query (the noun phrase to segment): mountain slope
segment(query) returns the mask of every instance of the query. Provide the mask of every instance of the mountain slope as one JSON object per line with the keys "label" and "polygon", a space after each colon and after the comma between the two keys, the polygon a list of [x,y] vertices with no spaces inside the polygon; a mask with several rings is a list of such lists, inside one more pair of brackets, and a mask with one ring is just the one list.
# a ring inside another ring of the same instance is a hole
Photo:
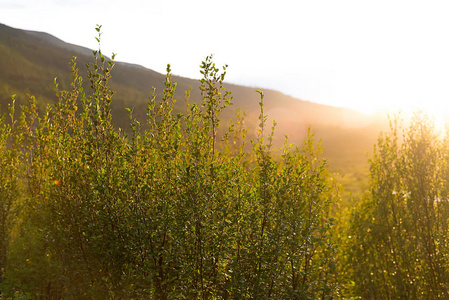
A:
{"label": "mountain slope", "polygon": [[[85,73],[84,65],[92,60],[92,52],[88,49],[66,43],[46,33],[18,30],[0,24],[0,45],[2,57],[0,64],[1,69],[0,76],[2,82],[17,91],[25,91],[44,96],[47,102],[55,101],[53,89],[53,78],[58,77],[63,88],[68,86],[70,79],[68,62],[76,55],[81,74]],[[264,90],[267,110],[273,110],[273,117],[287,113],[288,117],[293,119],[298,118],[307,123],[315,123],[344,126],[352,126],[364,119],[359,113],[346,109],[317,104],[293,98],[271,90]],[[132,100],[127,98],[126,102],[131,101],[135,103],[145,102],[153,85],[157,91],[163,89],[164,75],[158,73],[140,66],[117,62],[113,71],[112,86],[117,89],[119,101],[126,97],[118,92],[132,92],[140,94]],[[236,107],[247,108],[250,113],[258,111],[258,96],[255,89],[236,85],[228,84],[227,88],[233,93]],[[200,85],[197,80],[174,76],[174,80],[178,83],[178,95],[182,98],[185,90],[192,86],[192,98],[199,98],[199,91],[195,88]]]}
{"label": "mountain slope", "polygon": [[[92,61],[93,56],[91,50],[79,46],[68,44],[46,33],[20,30],[0,24],[0,106],[4,113],[10,94],[17,94],[18,103],[26,103],[26,92],[35,95],[40,108],[57,100],[54,94],[53,78],[58,77],[60,88],[69,89],[71,78],[69,64],[73,56],[77,56],[77,64],[81,74],[86,78],[86,64]],[[376,122],[360,113],[347,109],[328,106],[300,100],[272,90],[263,90],[265,94],[265,113],[278,122],[276,142],[281,143],[285,133],[291,136],[290,142],[300,143],[310,125],[316,136],[323,139],[324,153],[329,160],[331,170],[347,173],[354,169],[360,169],[366,160],[366,152],[375,142],[379,128]],[[134,107],[138,119],[145,119],[146,101],[154,85],[156,94],[160,96],[164,87],[164,75],[137,65],[117,62],[112,73],[111,86],[116,92],[111,106],[115,125],[125,129],[130,127],[125,107]],[[255,91],[256,89],[227,83],[226,88],[233,93],[235,108],[247,109],[246,124],[254,129],[257,125],[259,95]],[[191,101],[200,101],[199,81],[178,76],[172,76],[177,83],[177,101],[182,105],[185,91],[192,88]],[[233,118],[234,108],[225,113],[224,118]],[[351,168],[352,163],[341,163],[348,160],[356,165]],[[228,71],[232,73],[232,65]]]}

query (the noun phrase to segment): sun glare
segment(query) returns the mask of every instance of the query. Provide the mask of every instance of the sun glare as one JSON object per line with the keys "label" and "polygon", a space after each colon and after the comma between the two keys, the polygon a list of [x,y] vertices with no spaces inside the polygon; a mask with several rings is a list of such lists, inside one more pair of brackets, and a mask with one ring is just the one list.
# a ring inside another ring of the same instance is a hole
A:
{"label": "sun glare", "polygon": [[417,113],[422,113],[429,117],[432,121],[436,131],[442,136],[446,136],[446,129],[449,124],[449,110],[441,105],[436,105],[430,102],[426,104],[422,104],[403,110],[404,117],[408,120],[412,120],[412,117]]}
{"label": "sun glare", "polygon": [[446,128],[448,121],[447,112],[441,111],[427,111],[427,112],[434,122],[434,125],[437,131],[444,135],[446,134]]}

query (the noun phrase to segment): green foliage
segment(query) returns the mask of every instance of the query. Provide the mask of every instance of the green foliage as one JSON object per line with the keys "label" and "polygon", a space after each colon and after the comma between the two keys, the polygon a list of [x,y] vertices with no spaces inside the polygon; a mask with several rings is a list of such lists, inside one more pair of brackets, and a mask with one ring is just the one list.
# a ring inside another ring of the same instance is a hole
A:
{"label": "green foliage", "polygon": [[[368,177],[366,153],[376,141],[381,125],[374,117],[365,116],[350,110],[322,105],[294,98],[272,90],[265,90],[265,104],[264,108],[270,119],[275,119],[278,123],[274,140],[274,147],[281,148],[284,140],[284,134],[288,134],[290,142],[300,145],[307,134],[307,128],[311,125],[315,134],[315,138],[322,141],[323,155],[327,160],[329,171],[340,173],[343,178],[343,186],[354,196],[363,195]],[[27,105],[27,93],[36,96],[39,113],[44,113],[47,104],[54,105],[58,99],[54,93],[53,79],[57,77],[60,90],[70,90],[72,80],[68,63],[75,54],[78,65],[83,66],[92,61],[92,50],[65,43],[50,35],[40,32],[33,32],[15,29],[0,24],[0,105],[2,110],[6,112],[11,94],[16,94],[16,106],[19,112],[21,105]],[[161,101],[164,87],[164,75],[145,68],[124,63],[118,63],[114,66],[113,75],[110,81],[111,88],[116,92],[110,107],[115,129],[121,128],[128,133],[129,120],[125,111],[126,106],[134,108],[133,116],[142,123],[145,129],[148,91],[154,86],[158,92],[156,100]],[[258,94],[251,88],[225,83],[226,90],[231,91],[235,99],[233,106],[246,112],[245,122],[248,127],[248,140],[255,138],[259,113]],[[184,91],[191,89],[191,99],[200,105],[202,98],[199,87],[201,83],[197,80],[173,76],[173,81],[177,81],[176,98],[180,100],[174,107],[175,114],[184,112]],[[234,109],[225,109],[219,117],[228,126],[227,121],[234,118]],[[87,81],[87,69],[80,67],[79,74]],[[88,95],[90,90],[87,84],[85,90]],[[246,150],[250,151],[250,142]]]}
{"label": "green foliage", "polygon": [[[228,66],[218,69],[210,55],[200,65],[202,77],[197,86],[199,91],[186,90],[183,105],[177,104],[178,91],[169,64],[160,96],[154,87],[144,110],[141,106],[127,109],[129,129],[118,129],[113,120],[119,112],[110,108],[117,97],[109,85],[115,64],[98,49],[85,72],[78,70],[76,57],[71,60],[71,87],[55,80],[56,103],[43,108],[34,97],[22,94],[13,97],[6,114],[0,118],[0,297],[8,299],[63,299],[68,298],[105,299],[324,299],[346,297],[352,299],[429,299],[448,298],[449,137],[442,140],[427,117],[418,114],[407,129],[403,129],[398,120],[391,121],[389,133],[380,135],[370,162],[369,194],[352,187],[363,198],[341,201],[338,185],[328,172],[326,161],[321,158],[321,148],[309,129],[300,148],[289,144],[286,136],[281,148],[275,151],[275,122],[269,124],[264,92],[259,91],[258,115],[250,119],[258,122],[251,131],[244,125],[246,113],[237,110],[233,121],[227,118],[234,98],[223,84]],[[359,161],[346,165],[359,182],[364,181]],[[97,26],[97,42],[101,43],[101,26]],[[339,135],[350,134],[343,129]]]}
{"label": "green foliage", "polygon": [[0,267],[2,276],[6,265],[6,255],[9,244],[9,240],[12,217],[11,213],[14,208],[15,201],[20,198],[20,185],[19,177],[24,167],[22,163],[22,158],[20,148],[20,136],[17,136],[13,133],[18,126],[18,121],[14,119],[15,107],[15,100],[13,95],[12,103],[9,107],[9,116],[11,119],[11,125],[5,125],[5,114],[0,119],[0,204]]}
{"label": "green foliage", "polygon": [[[244,125],[246,113],[237,110],[233,121],[227,118],[233,98],[223,84],[228,66],[218,69],[210,55],[200,65],[202,78],[197,85],[198,91],[186,90],[184,104],[178,105],[179,94],[169,64],[160,96],[154,87],[144,110],[141,105],[127,109],[129,129],[118,129],[113,120],[119,112],[110,108],[117,99],[109,84],[115,64],[98,49],[86,71],[79,71],[76,57],[71,60],[71,86],[55,80],[56,103],[45,107],[32,96],[21,94],[12,97],[7,113],[0,118],[0,243],[1,297],[8,299],[63,299],[67,298],[124,299],[329,299],[343,296],[352,299],[428,299],[449,298],[448,294],[449,138],[441,139],[427,117],[418,114],[407,129],[403,129],[398,120],[391,122],[390,132],[380,136],[370,163],[369,194],[352,187],[363,198],[341,201],[338,185],[329,173],[310,129],[299,148],[288,143],[287,135],[281,148],[276,151],[275,122],[269,124],[264,92],[259,91],[258,115],[249,119],[258,123],[250,130]],[[346,166],[360,183],[364,181],[360,162],[354,160]],[[101,43],[101,26],[97,26],[97,42]],[[350,133],[343,130],[334,139]],[[333,149],[335,155],[344,147]],[[334,140],[327,145],[339,145]]]}
{"label": "green foliage", "polygon": [[[158,102],[154,89],[148,101],[147,124],[141,124],[133,115],[133,109],[128,109],[131,127],[129,136],[112,126],[111,104],[114,93],[108,85],[114,65],[99,50],[94,52],[94,62],[88,65],[89,94],[84,91],[84,83],[76,67],[76,58],[72,60],[72,82],[70,90],[60,90],[55,82],[58,102],[40,113],[33,97],[27,106],[22,106],[20,119],[15,121],[14,104],[9,111],[13,122],[0,124],[1,233],[2,295],[6,297],[61,298],[249,299],[327,299],[337,297],[339,288],[336,277],[336,256],[331,229],[330,207],[337,199],[333,184],[310,131],[302,147],[292,147],[285,142],[280,154],[276,155],[272,149],[275,122],[267,136],[264,96],[260,91],[260,123],[257,137],[251,143],[253,151],[248,153],[242,114],[237,111],[235,123],[220,122],[220,114],[232,104],[232,96],[223,88],[226,66],[222,71],[214,65],[211,55],[200,65],[203,78],[200,82],[201,101],[190,103],[187,91],[185,111],[181,113],[174,110],[176,85],[168,65],[162,99]],[[99,44],[102,30],[98,25],[97,30]]]}
{"label": "green foliage", "polygon": [[401,127],[396,119],[392,124],[390,132],[380,136],[371,161],[370,175],[370,196],[365,198],[353,212],[347,241],[348,251],[349,272],[354,283],[354,293],[365,299],[427,299],[448,298],[448,292],[448,217],[449,205],[447,192],[448,180],[447,140],[443,142],[435,132],[433,125],[429,119],[422,115],[416,115],[409,128],[404,131],[404,137],[400,136]]}

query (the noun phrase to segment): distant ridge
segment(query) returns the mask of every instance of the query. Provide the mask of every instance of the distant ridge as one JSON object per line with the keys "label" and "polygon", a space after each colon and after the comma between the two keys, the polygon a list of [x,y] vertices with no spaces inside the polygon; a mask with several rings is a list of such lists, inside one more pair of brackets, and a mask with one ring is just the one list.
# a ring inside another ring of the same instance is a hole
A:
{"label": "distant ridge", "polygon": [[68,50],[69,51],[74,53],[78,53],[84,55],[90,55],[92,54],[92,50],[85,47],[67,43],[63,41],[56,37],[44,32],[32,31],[27,30],[26,33],[33,36],[37,37],[39,39],[57,47]]}

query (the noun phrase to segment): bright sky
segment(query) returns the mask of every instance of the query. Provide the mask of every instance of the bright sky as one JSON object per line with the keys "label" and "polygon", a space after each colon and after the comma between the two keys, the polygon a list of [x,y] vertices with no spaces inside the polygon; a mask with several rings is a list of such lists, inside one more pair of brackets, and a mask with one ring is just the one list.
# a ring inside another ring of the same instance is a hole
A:
{"label": "bright sky", "polygon": [[417,108],[449,112],[449,1],[394,1],[298,0],[294,1],[234,0],[219,1],[203,0],[148,0],[0,0],[0,23],[17,28],[47,32],[67,42],[96,49],[95,24],[102,24],[102,50],[107,56],[117,52],[116,60],[139,64],[164,74],[167,62],[171,64],[174,74],[199,79],[199,65],[206,56],[213,53],[217,64],[228,64],[227,81],[250,86],[274,89],[305,100],[337,106],[343,106],[371,113],[378,110]]}

